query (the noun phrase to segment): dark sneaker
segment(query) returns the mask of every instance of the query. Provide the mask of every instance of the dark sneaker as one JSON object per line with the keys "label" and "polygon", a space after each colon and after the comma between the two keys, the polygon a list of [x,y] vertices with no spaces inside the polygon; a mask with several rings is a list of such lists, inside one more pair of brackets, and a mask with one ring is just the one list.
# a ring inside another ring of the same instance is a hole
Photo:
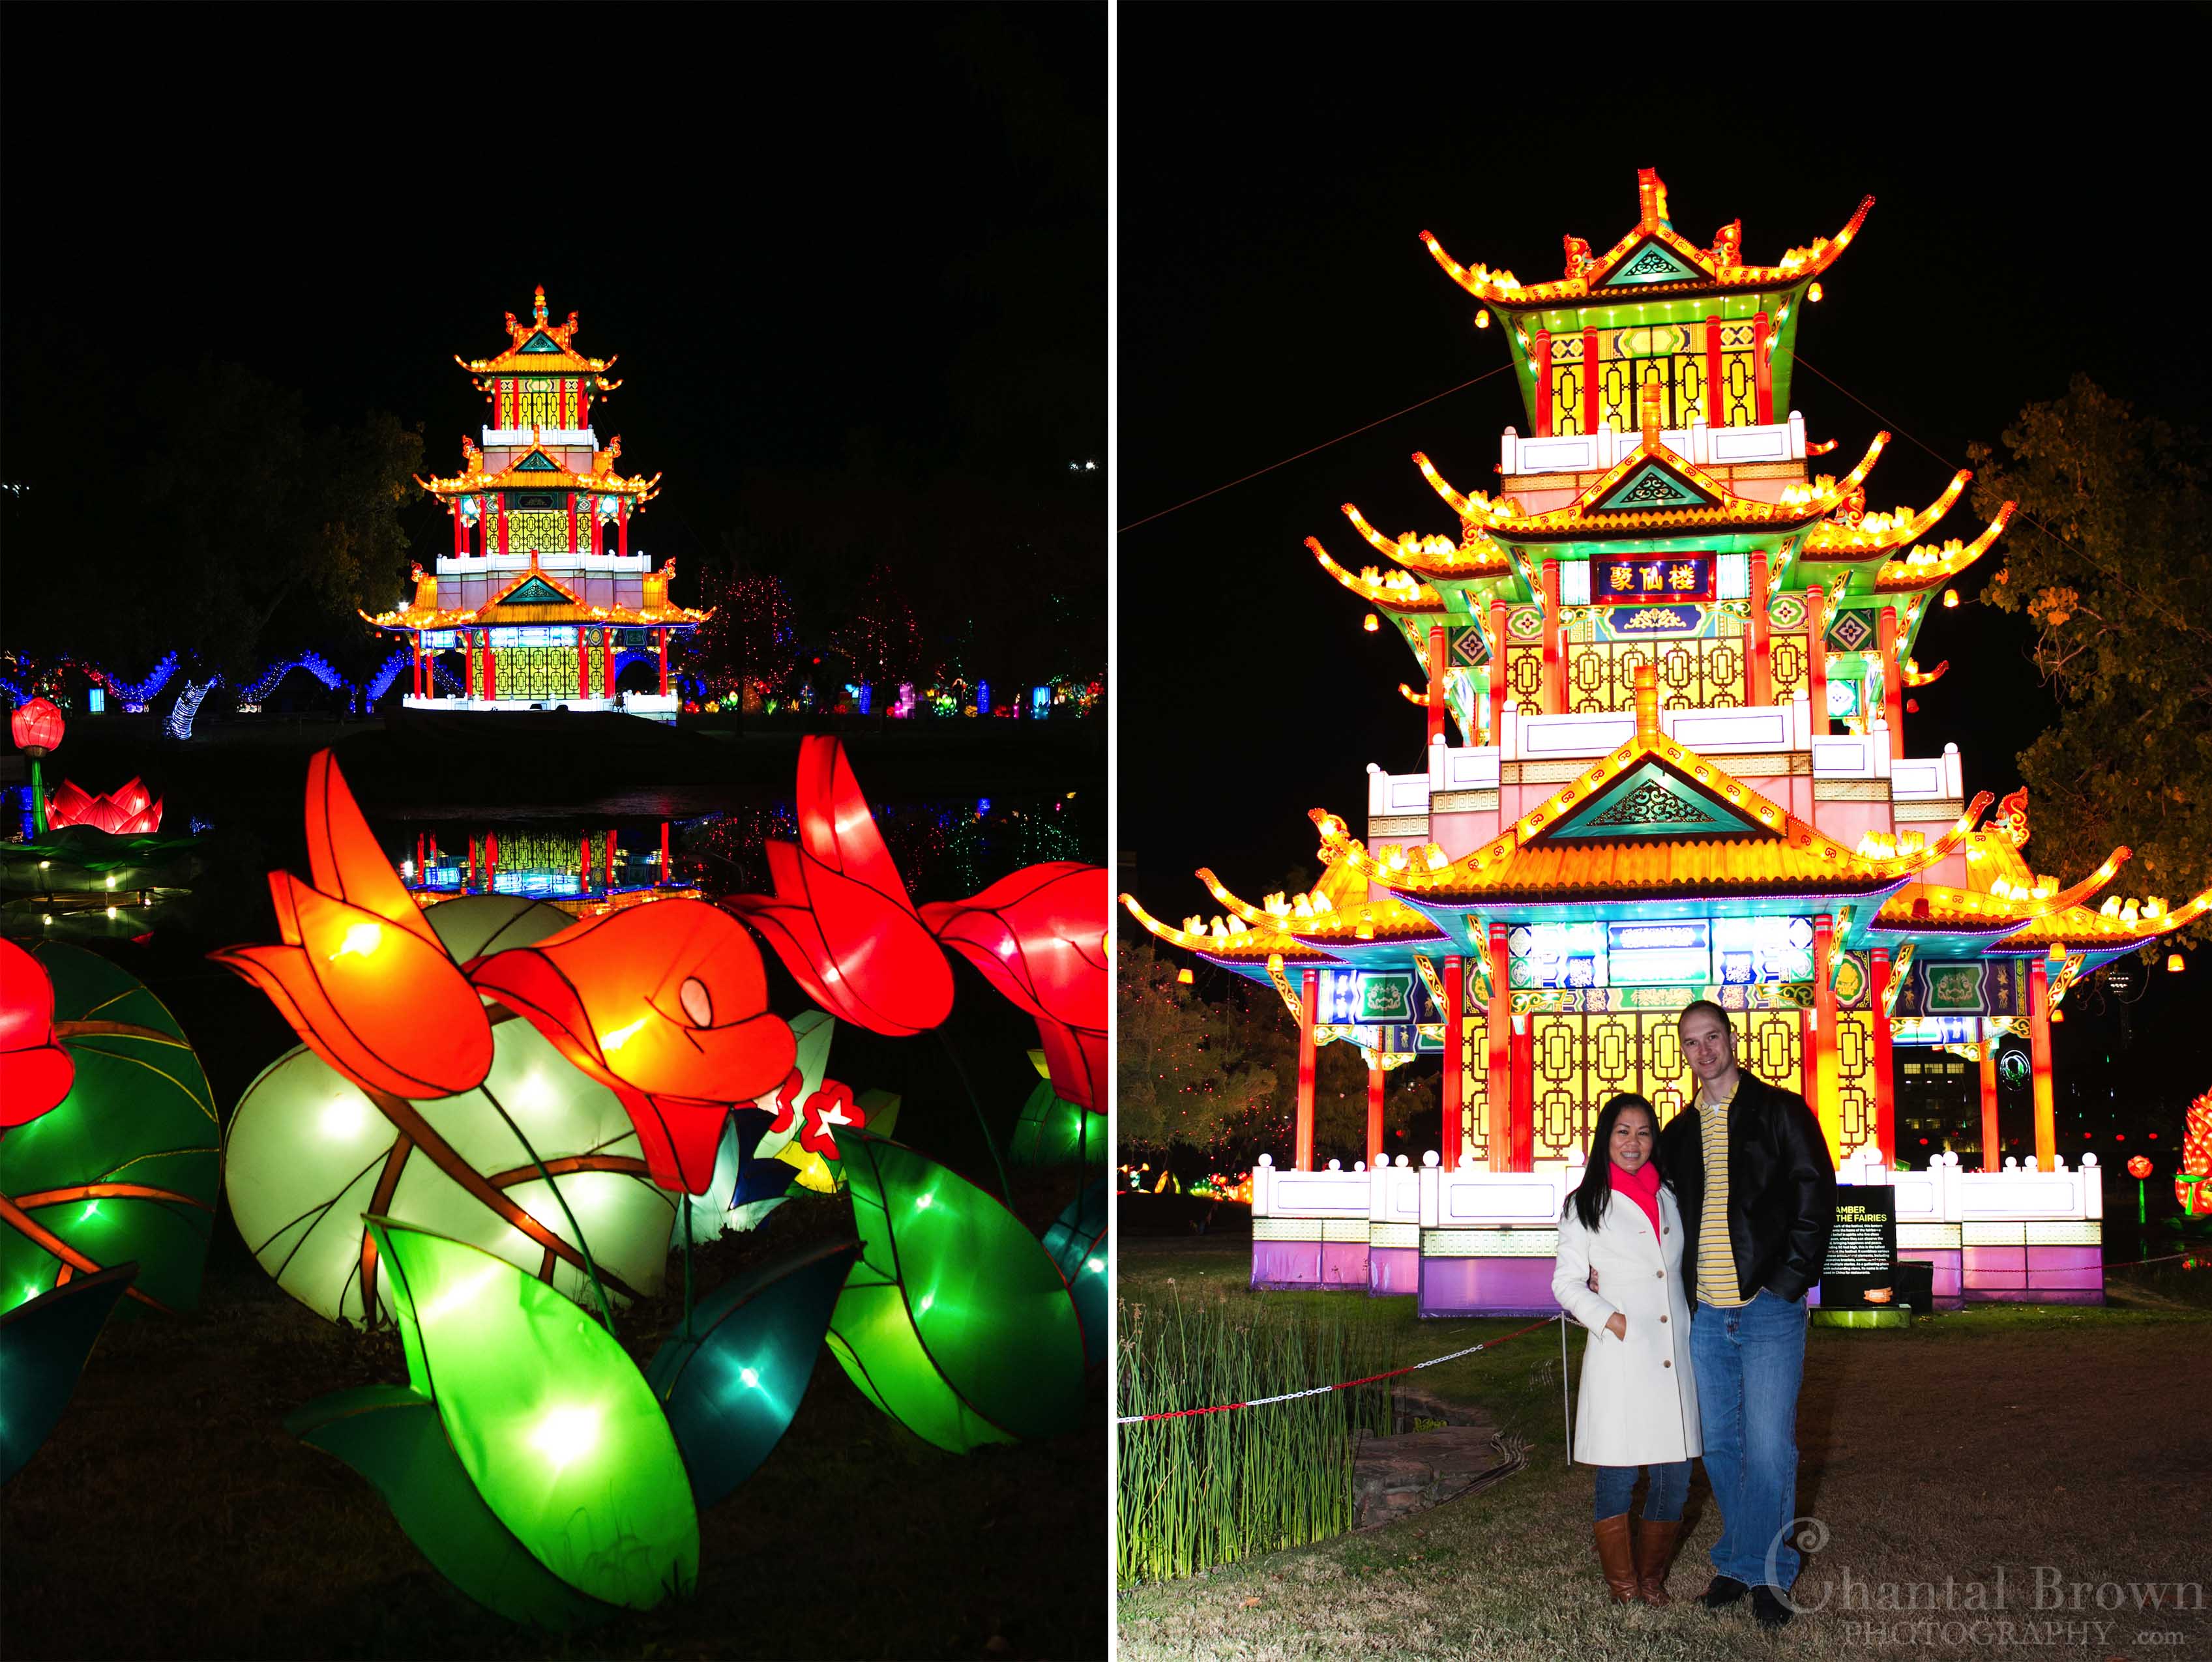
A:
{"label": "dark sneaker", "polygon": [[1752,1592],[1753,1615],[1761,1628],[1771,1630],[1778,1629],[1790,1623],[1794,1611],[1774,1588],[1762,1585]]}
{"label": "dark sneaker", "polygon": [[1747,1583],[1723,1574],[1716,1574],[1698,1602],[1709,1610],[1719,1610],[1733,1604],[1742,1599],[1749,1590]]}

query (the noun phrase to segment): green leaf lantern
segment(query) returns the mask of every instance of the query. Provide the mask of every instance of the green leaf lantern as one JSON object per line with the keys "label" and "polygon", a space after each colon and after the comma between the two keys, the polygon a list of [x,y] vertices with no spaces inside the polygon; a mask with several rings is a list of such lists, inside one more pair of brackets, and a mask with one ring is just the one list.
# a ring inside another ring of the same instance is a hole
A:
{"label": "green leaf lantern", "polygon": [[562,1630],[586,1624],[617,1607],[647,1609],[695,1586],[699,1545],[696,1513],[682,1458],[659,1401],[618,1343],[561,1294],[478,1248],[382,1218],[368,1222],[398,1313],[410,1386],[343,1392],[307,1405],[287,1422],[304,1440],[338,1456],[375,1483],[424,1555],[467,1594],[501,1614]]}
{"label": "green leaf lantern", "polygon": [[730,1494],[754,1473],[787,1428],[808,1386],[827,1327],[857,1252],[856,1243],[842,1242],[803,1249],[727,1283],[692,1312],[688,1332],[670,1338],[645,1372],[663,1404],[687,1465],[697,1504],[708,1507]]}
{"label": "green leaf lantern", "polygon": [[219,1181],[218,1123],[206,1078],[191,1045],[165,1005],[134,976],[95,953],[45,941],[31,950],[53,986],[55,1036],[75,1065],[70,1092],[53,1110],[0,1132],[0,1310],[13,1307],[67,1281],[129,1260],[140,1269],[125,1299],[127,1307],[175,1312],[196,1308]]}
{"label": "green leaf lantern", "polygon": [[77,1277],[0,1314],[0,1483],[11,1477],[35,1453],[63,1415],[95,1339],[137,1272],[137,1265],[125,1263]]}
{"label": "green leaf lantern", "polygon": [[832,1319],[828,1344],[856,1385],[890,1416],[938,1447],[963,1453],[983,1443],[1049,1437],[1074,1428],[1082,1419],[1085,1360],[1082,1327],[1067,1284],[1037,1239],[994,1198],[913,1149],[865,1135],[846,1138],[843,1159],[862,1248]]}
{"label": "green leaf lantern", "polygon": [[[611,1295],[633,1297],[661,1289],[676,1198],[651,1182],[630,1118],[613,1093],[579,1072],[526,1021],[497,1021],[491,1071],[479,1087],[455,1096],[412,1104],[366,1093],[303,1046],[286,1053],[249,1085],[232,1120],[227,1146],[226,1187],[234,1216],[249,1247],[285,1290],[327,1318],[366,1325],[372,1307],[389,1316],[392,1306],[363,1215],[389,1216],[484,1248],[573,1297],[586,1296],[585,1260],[560,1201],[566,1201]],[[426,915],[456,960],[538,940],[574,921],[556,908],[501,895],[445,901]],[[560,1189],[557,1201],[531,1155],[533,1149]],[[501,1109],[529,1141],[526,1150]]]}
{"label": "green leaf lantern", "polygon": [[1070,1286],[1082,1324],[1087,1367],[1103,1362],[1106,1354],[1109,1260],[1105,1239],[1109,1220],[1108,1184],[1103,1178],[1088,1187],[1042,1235],[1043,1246]]}
{"label": "green leaf lantern", "polygon": [[1042,1050],[1028,1052],[1041,1077],[1023,1107],[1007,1144],[1006,1157],[1010,1166],[1034,1168],[1104,1159],[1109,1146],[1107,1118],[1057,1095],[1050,1083]]}

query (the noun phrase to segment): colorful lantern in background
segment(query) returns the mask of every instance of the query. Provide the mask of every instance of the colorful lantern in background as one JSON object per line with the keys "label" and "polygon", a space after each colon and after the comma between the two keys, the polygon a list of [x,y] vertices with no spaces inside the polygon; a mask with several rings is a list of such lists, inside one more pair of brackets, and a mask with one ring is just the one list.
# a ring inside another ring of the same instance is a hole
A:
{"label": "colorful lantern in background", "polygon": [[2126,1169],[2138,1182],[2138,1224],[2147,1222],[2147,1204],[2144,1181],[2152,1172],[2152,1163],[2145,1156],[2136,1155],[2127,1162]]}
{"label": "colorful lantern in background", "polygon": [[0,940],[0,1128],[21,1125],[52,1110],[67,1096],[75,1077],[75,1065],[67,1051],[56,1041],[53,1022],[54,989],[46,972],[34,956],[12,943]]}
{"label": "colorful lantern in background", "polygon": [[862,1249],[832,1318],[828,1343],[855,1385],[882,1409],[926,1440],[956,1453],[983,1444],[1056,1435],[1076,1428],[1083,1418],[1085,1337],[1067,1283],[1043,1246],[997,1199],[915,1149],[865,1135],[852,1140],[845,1163]]}
{"label": "colorful lantern in background", "polygon": [[2206,1180],[2212,1176],[2212,1092],[2206,1092],[2192,1101],[2186,1110],[2183,1144],[2175,1187],[2177,1197],[2187,1215],[2212,1214],[2212,1185]]}
{"label": "colorful lantern in background", "polygon": [[[7,948],[5,991],[13,1037],[32,1039],[31,1059],[18,1066],[21,1046],[0,1065],[0,1101],[26,1117],[0,1127],[0,1302],[10,1307],[107,1267],[134,1261],[139,1270],[125,1296],[131,1305],[173,1313],[196,1307],[218,1185],[217,1118],[204,1074],[187,1039],[161,1001],[135,978],[96,954],[45,941],[26,955]],[[27,1113],[64,1076],[35,1041],[48,1010],[50,1040],[67,1054],[67,1093],[41,1113]],[[43,998],[18,960],[27,955],[50,987]]]}
{"label": "colorful lantern in background", "polygon": [[10,716],[11,736],[16,746],[30,759],[33,816],[36,833],[42,839],[48,830],[40,765],[41,759],[61,743],[67,726],[59,708],[44,697],[37,697],[15,707]]}
{"label": "colorful lantern in background", "polygon": [[932,903],[921,908],[921,919],[944,944],[967,957],[1000,993],[1036,1018],[1054,1090],[1064,1100],[1091,1109],[1104,1101],[1107,998],[1106,934],[1110,897],[1105,869],[1061,861],[1023,868],[964,901]]}
{"label": "colorful lantern in background", "polygon": [[491,1031],[483,1006],[377,845],[330,751],[323,749],[309,760],[306,820],[313,886],[282,871],[270,874],[283,946],[240,946],[209,954],[259,986],[306,1044],[338,1071],[368,1090],[403,1099],[438,1098],[471,1089],[483,1079],[492,1060]]}
{"label": "colorful lantern in background", "polygon": [[890,1036],[908,1036],[939,1026],[950,1012],[954,989],[950,967],[913,906],[837,738],[811,735],[802,740],[795,798],[800,839],[797,845],[770,840],[765,844],[775,894],[734,895],[726,902],[759,931],[813,1001],[837,1017]]}
{"label": "colorful lantern in background", "polygon": [[659,1401],[619,1344],[560,1294],[476,1248],[381,1218],[368,1222],[380,1259],[388,1266],[410,1385],[343,1391],[306,1405],[286,1422],[297,1436],[343,1459],[383,1490],[398,1520],[436,1568],[470,1596],[504,1616],[563,1630],[586,1625],[620,1608],[647,1609],[695,1586],[699,1548],[696,1513],[681,1455]]}
{"label": "colorful lantern in background", "polygon": [[732,1106],[774,1088],[791,1070],[796,1047],[790,1026],[768,1010],[765,971],[752,938],[727,913],[702,901],[672,898],[585,920],[533,946],[508,949],[467,966],[472,984],[527,1019],[576,1067],[617,1094],[629,1109],[654,1180],[665,1187],[702,1195],[710,1187],[726,1118]]}
{"label": "colorful lantern in background", "polygon": [[159,830],[163,803],[150,796],[141,779],[135,777],[112,795],[91,795],[71,781],[66,781],[46,806],[49,828],[58,829],[74,825],[86,825],[114,835],[149,835]]}

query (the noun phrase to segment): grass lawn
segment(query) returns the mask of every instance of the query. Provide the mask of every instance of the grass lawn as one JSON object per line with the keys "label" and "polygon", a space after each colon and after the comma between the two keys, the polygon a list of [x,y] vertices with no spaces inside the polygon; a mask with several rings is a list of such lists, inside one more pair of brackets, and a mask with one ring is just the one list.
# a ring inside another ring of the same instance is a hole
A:
{"label": "grass lawn", "polygon": [[[1492,1489],[1386,1527],[1122,1593],[1117,1617],[1122,1662],[1165,1658],[1274,1659],[1423,1656],[1552,1659],[1895,1656],[2199,1656],[2212,1646],[2212,1610],[2097,1607],[2098,1584],[2212,1583],[2203,1528],[2212,1443],[2204,1418],[2212,1345],[2206,1274],[2150,1271],[2112,1274],[2115,1303],[2103,1309],[1996,1307],[1922,1320],[1904,1332],[1811,1331],[1799,1420],[1799,1513],[1821,1520],[1828,1544],[1808,1559],[1796,1596],[1827,1606],[1771,1638],[1751,1622],[1747,1605],[1716,1616],[1686,1602],[1662,1610],[1609,1604],[1590,1542],[1591,1474],[1565,1459],[1559,1336],[1543,1331],[1414,1376],[1416,1388],[1474,1406],[1530,1443],[1528,1467]],[[1352,1295],[1249,1293],[1249,1241],[1127,1240],[1120,1247],[1119,1293],[1125,1303],[1179,1297],[1261,1297],[1312,1307]],[[1524,1325],[1516,1321],[1420,1322],[1404,1299],[1379,1301],[1397,1323],[1400,1365]],[[1681,1600],[1702,1590],[1721,1523],[1698,1466],[1670,1592]],[[2058,1577],[2061,1607],[2036,1607],[2038,1566]],[[1910,1600],[1918,1582],[1919,1611],[1844,1607]],[[1570,1388],[1583,1339],[1568,1338]],[[1962,1609],[1978,1583],[1987,1610]]]}

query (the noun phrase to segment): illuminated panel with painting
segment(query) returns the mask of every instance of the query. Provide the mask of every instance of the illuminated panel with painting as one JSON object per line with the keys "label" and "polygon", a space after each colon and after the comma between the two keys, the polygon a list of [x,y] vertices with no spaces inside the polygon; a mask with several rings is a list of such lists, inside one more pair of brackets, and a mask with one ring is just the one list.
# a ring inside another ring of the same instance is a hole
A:
{"label": "illuminated panel with painting", "polygon": [[416,567],[412,597],[367,621],[410,648],[409,708],[477,711],[547,709],[615,711],[672,723],[678,706],[668,665],[671,637],[696,628],[710,615],[672,602],[672,561],[655,570],[649,555],[632,552],[632,519],[657,495],[660,476],[624,475],[619,434],[602,446],[592,422],[594,400],[623,385],[606,373],[615,360],[583,356],[574,349],[577,315],[555,325],[540,286],[528,321],[506,314],[508,348],[487,360],[457,360],[491,406],[481,446],[464,435],[461,473],[418,481],[452,519],[452,549],[429,573]]}
{"label": "illuminated panel with painting", "polygon": [[[1322,875],[1309,892],[1247,901],[1203,870],[1216,909],[1171,924],[1124,900],[1158,938],[1277,989],[1302,1038],[1295,1143],[1254,1174],[1255,1284],[1417,1292],[1424,1315],[1548,1313],[1556,1220],[1607,1097],[1638,1091],[1671,1119],[1688,1096],[1676,1022],[1693,999],[1727,1009],[1749,1071],[1807,1097],[1847,1181],[1895,1181],[1902,1254],[1930,1261],[1936,1299],[2100,1300],[2102,1177],[2090,1156],[2069,1170],[2057,1152],[2048,1027],[2071,985],[2212,906],[2105,895],[2127,851],[2075,882],[2029,866],[2027,796],[1966,798],[1958,748],[1907,735],[1908,693],[1947,672],[1917,666],[1912,647],[1929,610],[2003,532],[2012,505],[1969,537],[1930,537],[1968,482],[1962,472],[1927,506],[1870,511],[1866,488],[1889,436],[1876,433],[1846,470],[1791,403],[1796,331],[1873,208],[1867,198],[1834,235],[1750,264],[1738,222],[1698,243],[1676,228],[1662,180],[1638,173],[1636,223],[1607,249],[1568,235],[1563,275],[1540,282],[1455,260],[1424,232],[1433,260],[1477,302],[1476,325],[1505,345],[1523,407],[1495,453],[1411,460],[1441,504],[1437,522],[1391,536],[1344,504],[1357,559],[1306,539],[1324,573],[1362,603],[1365,631],[1401,639],[1417,669],[1398,688],[1426,723],[1395,772],[1369,765],[1365,826],[1316,808]],[[1356,1045],[1369,1068],[1366,1156],[1316,1163],[1313,1053],[1328,1043]],[[1382,1163],[1387,1074],[1431,1057],[1443,1065],[1441,1143],[1417,1166]],[[1364,989],[1404,985],[1406,1017],[1379,1020]],[[1999,1109],[2016,1071],[2021,1113],[2008,1145]],[[1496,470],[1492,494],[1454,485]]]}

